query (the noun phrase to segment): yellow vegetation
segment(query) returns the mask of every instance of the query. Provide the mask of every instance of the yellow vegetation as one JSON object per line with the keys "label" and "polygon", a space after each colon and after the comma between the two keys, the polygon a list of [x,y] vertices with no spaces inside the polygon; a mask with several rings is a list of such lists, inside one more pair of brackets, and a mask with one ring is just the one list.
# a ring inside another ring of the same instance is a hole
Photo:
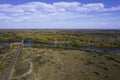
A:
{"label": "yellow vegetation", "polygon": [[24,46],[25,45],[19,42],[13,42],[15,43],[11,43],[10,46],[12,48],[16,48],[20,46]]}

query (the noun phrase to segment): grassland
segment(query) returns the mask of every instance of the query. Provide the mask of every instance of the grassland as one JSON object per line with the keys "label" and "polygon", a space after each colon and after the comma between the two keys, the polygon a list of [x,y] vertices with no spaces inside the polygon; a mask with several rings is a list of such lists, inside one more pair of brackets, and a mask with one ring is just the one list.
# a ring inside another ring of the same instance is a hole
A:
{"label": "grassland", "polygon": [[[111,47],[120,47],[120,34],[116,32],[88,32],[75,31],[53,30],[34,31],[30,30],[31,31],[5,31],[1,32],[3,36],[0,36],[0,41],[2,42],[6,41],[12,43],[16,42],[20,42],[25,33],[26,32],[27,32],[25,40],[25,42],[31,42],[36,43],[29,47],[24,46],[15,66],[13,70],[12,69],[12,74],[11,79],[14,80],[119,80],[120,78],[119,73],[120,75],[120,55],[118,54],[112,54],[108,52],[102,52],[89,51],[77,49],[75,49],[80,47],[78,46],[90,46]],[[1,80],[7,69],[10,64],[11,61],[15,54],[17,49],[9,46],[5,47],[5,46],[0,45],[0,80]],[[55,40],[57,40],[57,46],[52,48],[52,44],[54,47],[55,43]]]}
{"label": "grassland", "polygon": [[[14,56],[16,52],[16,49],[7,49],[6,51],[2,52],[2,54],[0,54],[0,80],[6,72],[9,65],[10,65],[11,61]],[[4,53],[5,54],[3,54],[3,53]]]}
{"label": "grassland", "polygon": [[[14,69],[12,73],[13,74],[12,77],[13,80],[119,80],[120,78],[119,73],[120,75],[120,55],[110,54],[105,53],[103,54],[100,53],[76,50],[72,50],[56,49],[49,49],[31,48],[24,48],[20,56]],[[27,75],[23,77],[18,77],[28,72],[29,70],[29,62],[32,62],[33,67],[32,68],[32,72]]]}

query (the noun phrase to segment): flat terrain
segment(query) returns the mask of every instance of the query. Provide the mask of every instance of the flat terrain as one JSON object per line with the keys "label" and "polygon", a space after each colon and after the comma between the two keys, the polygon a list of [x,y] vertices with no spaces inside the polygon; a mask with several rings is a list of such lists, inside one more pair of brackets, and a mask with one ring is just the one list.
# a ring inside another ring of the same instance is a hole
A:
{"label": "flat terrain", "polygon": [[[11,75],[11,80],[120,80],[120,30],[68,30],[2,30],[0,34],[0,80],[2,80],[3,77],[7,71],[8,68],[12,60],[16,53],[19,46],[23,46],[21,53],[18,58],[17,62],[12,70]],[[20,44],[21,41],[24,36],[25,38],[24,44]],[[114,51],[112,53],[110,49]],[[88,49],[86,48],[91,48],[93,49]],[[98,50],[101,48],[103,50]],[[105,49],[108,48],[107,50]]]}
{"label": "flat terrain", "polygon": [[[56,49],[49,49],[31,48],[24,48],[22,51],[22,52],[15,67],[12,72],[12,80],[119,80],[120,78],[119,73],[120,75],[120,55],[112,54],[105,54],[107,53],[102,54],[100,53],[76,50],[72,50]],[[1,69],[0,73],[3,72],[3,69]],[[13,52],[14,52],[14,48],[13,50],[9,55]]]}

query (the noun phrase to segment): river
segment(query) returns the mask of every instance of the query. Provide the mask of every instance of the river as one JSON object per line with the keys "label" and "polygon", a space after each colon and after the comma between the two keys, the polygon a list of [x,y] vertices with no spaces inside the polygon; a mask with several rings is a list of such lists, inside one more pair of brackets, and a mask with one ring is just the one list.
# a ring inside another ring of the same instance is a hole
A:
{"label": "river", "polygon": [[[82,50],[94,51],[99,52],[104,52],[105,51],[109,53],[120,54],[120,48],[118,47],[103,47],[89,46],[80,46],[79,48]],[[34,44],[36,43],[30,42],[26,42],[24,43],[25,47],[30,47]],[[11,44],[8,42],[0,42],[1,45],[5,46],[9,46]]]}

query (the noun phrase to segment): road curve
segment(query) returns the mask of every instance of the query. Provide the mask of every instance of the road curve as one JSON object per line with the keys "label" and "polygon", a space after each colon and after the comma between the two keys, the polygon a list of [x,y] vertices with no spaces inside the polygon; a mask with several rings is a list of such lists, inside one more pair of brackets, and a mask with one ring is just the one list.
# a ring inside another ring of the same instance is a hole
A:
{"label": "road curve", "polygon": [[29,64],[30,66],[29,67],[29,71],[20,76],[14,77],[11,79],[19,79],[28,75],[31,74],[33,66],[32,62],[30,60]]}

